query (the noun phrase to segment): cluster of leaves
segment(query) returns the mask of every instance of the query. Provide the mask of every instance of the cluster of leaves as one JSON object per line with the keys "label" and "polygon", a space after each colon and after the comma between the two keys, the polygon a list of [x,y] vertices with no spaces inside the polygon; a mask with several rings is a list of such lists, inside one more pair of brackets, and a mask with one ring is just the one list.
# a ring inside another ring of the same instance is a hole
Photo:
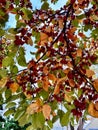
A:
{"label": "cluster of leaves", "polygon": [[[29,130],[40,129],[47,130],[52,128],[54,123],[59,119],[62,126],[67,126],[69,122],[74,125],[76,121],[78,122],[80,118],[86,118],[87,114],[90,114],[91,116],[98,117],[98,78],[96,78],[95,73],[91,68],[92,65],[98,63],[98,1],[94,0],[70,0],[60,9],[55,11],[49,7],[48,0],[42,1],[42,5],[40,9],[33,10],[33,9],[29,0],[0,0],[0,9],[4,8],[5,10],[4,15],[0,13],[0,18],[4,17],[6,13],[8,15],[11,13],[15,15],[16,23],[16,28],[9,28],[8,30],[4,30],[3,25],[0,23],[2,30],[0,36],[0,51],[0,90],[1,104],[6,104],[6,109],[5,116],[13,115],[15,120],[18,121],[20,126],[23,126],[27,124],[31,125],[26,129]],[[26,60],[24,44],[30,45],[36,48],[36,52],[31,52],[34,58],[27,63]],[[66,110],[61,110],[60,107],[61,104]],[[19,70],[19,65],[26,68]],[[56,3],[58,0],[53,0],[50,2]],[[90,33],[88,36],[88,32]]]}
{"label": "cluster of leaves", "polygon": [[[26,125],[25,127],[21,127],[19,126],[17,121],[15,121],[12,119],[6,118],[8,119],[6,119],[1,116],[0,117],[0,129],[3,130],[11,130],[9,129],[17,130],[26,130]],[[14,128],[15,129],[13,129],[13,128]]]}

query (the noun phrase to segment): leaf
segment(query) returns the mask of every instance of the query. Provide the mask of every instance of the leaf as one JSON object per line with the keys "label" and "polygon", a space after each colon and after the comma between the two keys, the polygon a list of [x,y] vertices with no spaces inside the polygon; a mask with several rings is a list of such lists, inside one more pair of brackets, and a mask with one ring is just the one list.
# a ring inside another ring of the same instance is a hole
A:
{"label": "leaf", "polygon": [[63,29],[64,25],[63,24],[63,19],[59,19],[58,23],[59,21],[59,28],[62,29]]}
{"label": "leaf", "polygon": [[17,110],[14,116],[15,121],[19,120],[24,114],[26,112],[23,110]]}
{"label": "leaf", "polygon": [[19,55],[17,58],[18,64],[21,66],[25,66],[23,67],[27,66],[26,60],[24,56],[23,55]]}
{"label": "leaf", "polygon": [[33,125],[31,125],[27,127],[26,130],[37,130],[33,128]]}
{"label": "leaf", "polygon": [[5,93],[5,97],[7,101],[12,95],[11,90],[10,89],[6,89]]}
{"label": "leaf", "polygon": [[25,112],[23,115],[23,116],[20,117],[18,121],[20,126],[22,126],[26,125],[28,121],[27,122],[28,116]]}
{"label": "leaf", "polygon": [[60,122],[62,126],[67,126],[69,122],[70,112],[71,111],[67,111],[63,116]]}
{"label": "leaf", "polygon": [[96,73],[92,70],[88,69],[86,69],[86,76],[91,77]]}
{"label": "leaf", "polygon": [[66,80],[68,78],[66,76],[57,80],[57,83],[55,87],[53,95],[54,94],[56,95],[59,94],[60,90],[60,84]]}
{"label": "leaf", "polygon": [[73,87],[75,87],[75,83],[73,79],[69,79],[68,81],[70,86]]}
{"label": "leaf", "polygon": [[48,104],[44,104],[46,105],[43,105],[42,111],[45,118],[48,119],[50,118],[51,108]]}
{"label": "leaf", "polygon": [[14,114],[15,111],[12,109],[8,110],[4,113],[4,116],[9,116],[13,114]]}
{"label": "leaf", "polygon": [[9,57],[7,56],[3,59],[2,64],[3,67],[7,67],[11,65],[12,63],[13,65],[14,59],[13,61],[12,57]]}
{"label": "leaf", "polygon": [[11,93],[15,93],[19,87],[19,84],[15,82],[13,83],[11,83],[9,87],[11,88],[9,89],[13,92]]}
{"label": "leaf", "polygon": [[56,80],[57,79],[54,74],[50,74],[49,72],[48,76],[49,80],[53,81],[54,84]]}
{"label": "leaf", "polygon": [[65,93],[64,98],[67,102],[71,102],[72,101],[72,97],[69,93]]}
{"label": "leaf", "polygon": [[82,55],[82,49],[79,49],[75,52],[77,53],[77,57],[81,57]]}
{"label": "leaf", "polygon": [[94,103],[90,103],[88,109],[88,113],[92,116],[96,118],[98,118],[98,110],[95,109],[95,104]]}
{"label": "leaf", "polygon": [[10,65],[10,70],[12,74],[17,74],[18,72],[18,67],[15,65],[11,66]]}
{"label": "leaf", "polygon": [[98,93],[98,79],[95,79],[93,83],[94,87]]}
{"label": "leaf", "polygon": [[48,39],[48,35],[46,33],[40,32],[40,37],[41,45],[44,45],[44,43],[47,43]]}
{"label": "leaf", "polygon": [[50,129],[51,128],[52,129],[53,128],[53,124],[51,120],[50,119],[47,123]]}
{"label": "leaf", "polygon": [[44,77],[43,82],[43,86],[42,86],[45,91],[48,92],[49,84],[48,77]]}
{"label": "leaf", "polygon": [[27,107],[26,113],[29,114],[34,114],[34,113],[39,111],[40,109],[41,104],[41,100],[39,99],[35,102],[34,102]]}
{"label": "leaf", "polygon": [[46,2],[45,1],[41,7],[42,10],[47,10],[49,8],[49,4]]}
{"label": "leaf", "polygon": [[16,103],[14,102],[9,102],[6,106],[5,108],[8,109],[16,106]]}
{"label": "leaf", "polygon": [[44,116],[42,112],[38,113],[37,114],[36,120],[37,124],[38,129],[39,128],[43,128],[45,121],[45,120]]}
{"label": "leaf", "polygon": [[32,14],[31,10],[30,10],[27,8],[23,7],[22,10],[24,14],[23,16],[26,20],[30,20],[32,18]]}
{"label": "leaf", "polygon": [[5,87],[6,84],[8,80],[8,77],[3,77],[0,81],[0,87]]}

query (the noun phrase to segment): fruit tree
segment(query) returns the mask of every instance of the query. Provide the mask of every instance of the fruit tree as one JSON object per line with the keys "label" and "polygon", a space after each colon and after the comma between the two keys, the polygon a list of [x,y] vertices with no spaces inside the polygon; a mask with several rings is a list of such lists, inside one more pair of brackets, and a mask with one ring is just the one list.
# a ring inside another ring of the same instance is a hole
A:
{"label": "fruit tree", "polygon": [[[20,126],[29,125],[27,130],[48,130],[52,129],[54,123],[59,119],[61,126],[67,126],[69,123],[73,129],[74,125],[79,122],[80,119],[86,120],[87,115],[90,115],[94,117],[98,118],[98,79],[95,72],[92,70],[91,66],[98,63],[98,0],[70,0],[66,1],[64,6],[57,10],[52,9],[50,6],[51,3],[55,4],[59,1],[57,0],[51,0],[51,2],[47,0],[41,0],[41,9],[33,9],[33,3],[30,2],[30,0],[0,0],[0,99],[1,97],[0,104],[5,104],[5,108],[6,110],[4,114],[6,116],[12,115],[16,121],[18,121]],[[12,13],[15,17],[16,23],[15,27],[10,27],[6,30],[6,23]],[[26,49],[25,45],[32,47],[31,56],[31,60],[29,61],[26,60]],[[22,69],[19,69],[21,65]],[[63,109],[60,108],[61,105]]]}

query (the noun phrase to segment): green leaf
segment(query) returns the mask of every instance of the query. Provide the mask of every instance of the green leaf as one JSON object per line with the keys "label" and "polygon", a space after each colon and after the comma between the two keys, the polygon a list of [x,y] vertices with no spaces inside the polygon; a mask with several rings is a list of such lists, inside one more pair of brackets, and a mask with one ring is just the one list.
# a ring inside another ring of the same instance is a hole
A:
{"label": "green leaf", "polygon": [[39,112],[40,113],[34,113],[32,116],[32,125],[34,129],[41,128],[43,128],[45,121],[45,117],[44,119],[43,113]]}
{"label": "green leaf", "polygon": [[22,10],[24,14],[24,18],[27,20],[31,19],[32,17],[32,12],[28,9],[24,7],[23,9],[22,7]]}
{"label": "green leaf", "polygon": [[10,98],[12,95],[12,94],[10,89],[6,89],[5,94],[5,96],[6,100]]}
{"label": "green leaf", "polygon": [[53,124],[51,120],[50,119],[47,123],[51,129],[52,127],[53,129]]}
{"label": "green leaf", "polygon": [[21,55],[16,58],[19,65],[22,66],[26,67],[27,65],[25,57],[23,55],[21,56]]}
{"label": "green leaf", "polygon": [[4,113],[4,116],[9,116],[13,114],[14,114],[15,111],[12,109],[8,110]]}
{"label": "green leaf", "polygon": [[0,37],[4,35],[5,31],[4,30],[0,28]]}
{"label": "green leaf", "polygon": [[78,27],[78,19],[76,19],[72,21],[73,26]]}
{"label": "green leaf", "polygon": [[24,115],[20,117],[18,121],[20,126],[23,126],[27,124],[27,120],[28,116],[25,112],[25,114],[22,114]]}
{"label": "green leaf", "polygon": [[19,4],[19,0],[14,0],[16,5],[18,5]]}
{"label": "green leaf", "polygon": [[6,106],[5,108],[8,109],[16,106],[16,103],[14,102],[9,102]]}
{"label": "green leaf", "polygon": [[11,66],[10,65],[10,70],[12,74],[17,74],[18,72],[18,67],[15,65]]}
{"label": "green leaf", "polygon": [[43,130],[52,130],[47,126],[45,125],[43,128]]}
{"label": "green leaf", "polygon": [[21,66],[25,66],[23,67],[27,66],[26,60],[25,57],[25,51],[23,47],[21,47],[20,46],[19,51],[18,53],[20,54],[16,57],[18,64]]}
{"label": "green leaf", "polygon": [[35,129],[34,129],[32,125],[29,126],[25,129],[28,130],[37,130]]}
{"label": "green leaf", "polygon": [[49,93],[44,90],[43,90],[38,94],[43,97],[44,101],[45,100],[49,97]]}
{"label": "green leaf", "polygon": [[13,61],[12,57],[10,57],[6,56],[3,60],[2,63],[3,67],[7,67],[13,64],[14,63],[14,59]]}
{"label": "green leaf", "polygon": [[71,111],[67,111],[63,116],[61,120],[60,121],[61,125],[63,126],[67,126],[69,122],[70,112]]}
{"label": "green leaf", "polygon": [[49,3],[48,2],[44,2],[42,6],[41,7],[42,10],[47,10],[49,7]]}
{"label": "green leaf", "polygon": [[8,72],[4,69],[0,69],[0,78],[6,77],[7,73]]}
{"label": "green leaf", "polygon": [[65,114],[64,111],[59,109],[57,115],[58,113],[58,115],[61,121],[63,115]]}
{"label": "green leaf", "polygon": [[24,110],[18,111],[20,110],[17,110],[14,116],[15,121],[19,120],[21,117],[25,112]]}
{"label": "green leaf", "polygon": [[44,119],[43,113],[39,112],[41,113],[37,113],[36,122],[37,120],[37,126],[38,128],[42,128],[43,127],[45,122],[45,117]]}

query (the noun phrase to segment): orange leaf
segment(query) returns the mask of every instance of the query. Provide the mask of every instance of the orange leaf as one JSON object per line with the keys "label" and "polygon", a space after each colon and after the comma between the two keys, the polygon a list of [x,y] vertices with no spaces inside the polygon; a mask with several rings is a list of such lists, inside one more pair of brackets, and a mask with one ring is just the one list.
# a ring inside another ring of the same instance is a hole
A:
{"label": "orange leaf", "polygon": [[68,81],[70,86],[73,87],[75,86],[75,83],[73,79],[69,79]]}
{"label": "orange leaf", "polygon": [[48,40],[48,35],[46,33],[40,32],[40,36],[41,44],[43,44],[47,42]]}
{"label": "orange leaf", "polygon": [[49,70],[48,72],[48,67],[46,66],[44,66],[43,70],[44,74],[48,74]]}
{"label": "orange leaf", "polygon": [[55,82],[57,78],[56,78],[54,74],[50,74],[49,72],[48,76],[49,80],[53,80],[51,81]]}
{"label": "orange leaf", "polygon": [[98,93],[98,79],[95,79],[93,83],[94,87]]}
{"label": "orange leaf", "polygon": [[82,33],[78,33],[79,36],[83,38],[87,37],[85,35],[85,34]]}
{"label": "orange leaf", "polygon": [[64,25],[63,24],[63,19],[59,19],[59,28],[62,29],[63,29]]}
{"label": "orange leaf", "polygon": [[35,112],[39,112],[39,110],[41,106],[41,100],[39,99],[38,98],[36,102],[34,102],[28,106],[26,112],[29,114],[34,114]]}
{"label": "orange leaf", "polygon": [[43,106],[42,111],[45,118],[48,119],[50,118],[51,111],[51,107],[47,104],[46,104],[44,105]]}
{"label": "orange leaf", "polygon": [[68,74],[70,70],[69,68],[66,68],[64,71],[65,74]]}
{"label": "orange leaf", "polygon": [[43,88],[46,92],[47,90],[48,92],[49,82],[47,77],[44,77],[43,82]]}
{"label": "orange leaf", "polygon": [[67,79],[66,75],[65,77],[58,79],[55,87],[53,95],[54,94],[56,95],[59,94],[60,90],[60,84],[66,80]]}
{"label": "orange leaf", "polygon": [[95,109],[95,104],[94,103],[90,103],[88,109],[88,113],[92,116],[96,118],[98,118],[98,110]]}
{"label": "orange leaf", "polygon": [[95,108],[98,112],[98,100],[95,104]]}
{"label": "orange leaf", "polygon": [[93,76],[95,74],[93,70],[86,69],[86,75],[89,77]]}
{"label": "orange leaf", "polygon": [[59,94],[60,90],[59,84],[58,83],[55,87],[54,91],[54,95],[55,95]]}
{"label": "orange leaf", "polygon": [[82,49],[78,49],[77,52],[77,56],[80,57],[82,56]]}
{"label": "orange leaf", "polygon": [[12,82],[9,86],[13,94],[14,93],[15,93],[19,87],[19,84],[15,82],[13,84]]}

